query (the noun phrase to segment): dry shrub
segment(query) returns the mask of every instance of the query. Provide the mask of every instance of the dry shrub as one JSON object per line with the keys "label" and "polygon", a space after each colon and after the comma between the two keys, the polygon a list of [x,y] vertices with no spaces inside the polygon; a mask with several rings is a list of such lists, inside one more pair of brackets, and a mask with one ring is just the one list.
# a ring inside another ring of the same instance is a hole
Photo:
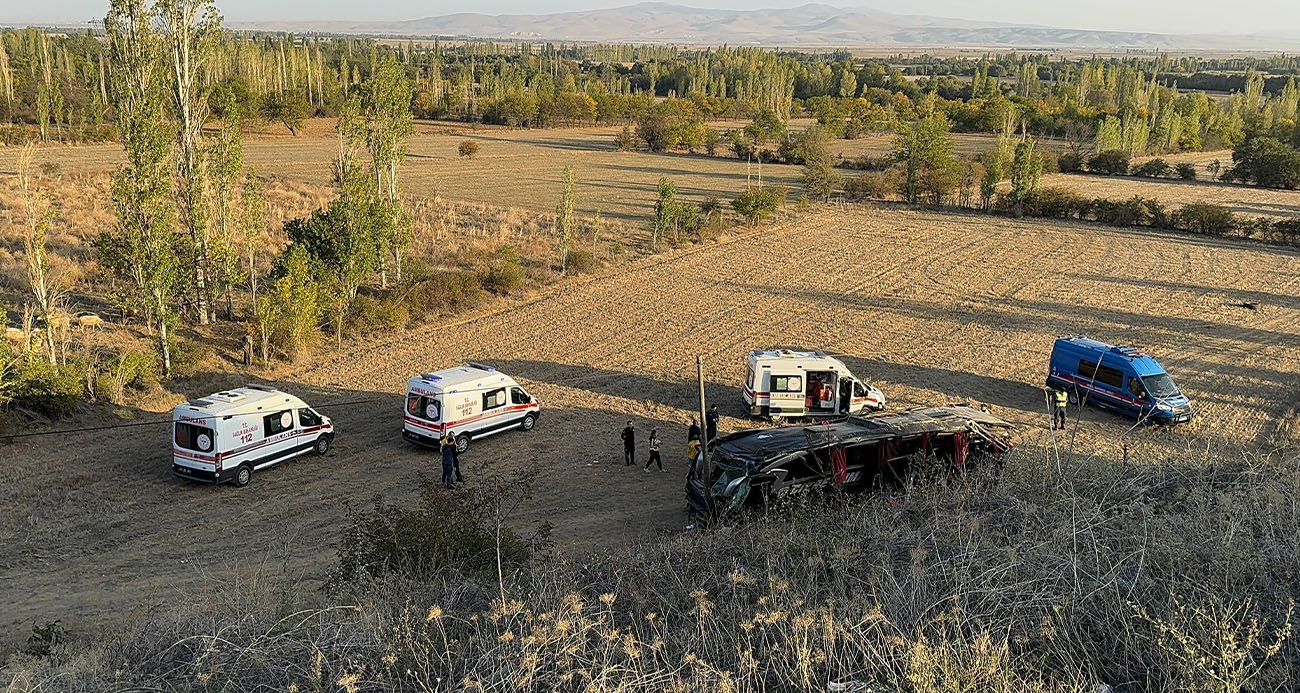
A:
{"label": "dry shrub", "polygon": [[757,517],[728,528],[703,530],[573,560],[540,557],[497,575],[480,563],[466,573],[445,559],[434,577],[418,580],[384,573],[323,610],[276,602],[264,592],[186,606],[105,641],[95,658],[69,654],[24,667],[25,690],[101,690],[104,686],[182,688],[197,680],[221,681],[225,691],[313,690],[364,675],[368,689],[585,690],[1094,691],[1103,683],[1121,690],[1230,692],[1285,690],[1300,672],[1300,652],[1290,626],[1300,560],[1300,469],[1280,461],[1210,457],[1192,462],[1157,460],[1138,466],[1067,457],[1057,464],[1042,450],[1027,449],[1003,469],[906,489],[894,497],[873,496],[808,504],[798,512]]}

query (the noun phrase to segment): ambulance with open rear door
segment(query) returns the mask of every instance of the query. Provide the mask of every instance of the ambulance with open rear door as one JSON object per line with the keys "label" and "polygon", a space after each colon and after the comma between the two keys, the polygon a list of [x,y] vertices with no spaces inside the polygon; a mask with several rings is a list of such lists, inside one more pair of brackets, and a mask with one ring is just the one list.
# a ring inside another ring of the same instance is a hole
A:
{"label": "ambulance with open rear door", "polygon": [[836,417],[882,410],[885,405],[884,395],[876,388],[858,379],[840,360],[820,351],[800,351],[787,349],[767,350],[756,349],[749,353],[746,364],[746,376],[742,397],[751,416],[775,419]]}

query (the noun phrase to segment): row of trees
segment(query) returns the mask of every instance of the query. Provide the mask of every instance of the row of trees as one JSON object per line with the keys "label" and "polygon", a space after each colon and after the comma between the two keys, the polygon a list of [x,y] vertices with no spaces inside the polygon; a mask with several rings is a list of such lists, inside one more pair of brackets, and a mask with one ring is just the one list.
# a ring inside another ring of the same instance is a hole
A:
{"label": "row of trees", "polygon": [[[856,60],[847,54],[784,53],[732,47],[687,51],[661,47],[535,45],[491,42],[381,44],[373,40],[302,38],[291,35],[239,35],[215,31],[208,58],[193,69],[193,84],[213,93],[231,90],[244,102],[258,104],[249,114],[294,126],[309,113],[334,114],[383,64],[396,64],[413,85],[409,108],[417,117],[477,120],[519,126],[629,122],[641,118],[658,96],[688,98],[704,118],[747,117],[768,110],[783,120],[802,114],[813,115],[834,134],[853,136],[891,122],[914,119],[927,95],[934,97],[956,130],[1000,132],[1011,117],[1037,135],[1096,137],[1097,150],[1124,149],[1134,154],[1237,145],[1250,133],[1268,131],[1283,142],[1293,139],[1299,94],[1293,80],[1271,87],[1263,73],[1247,70],[1233,96],[1225,101],[1199,93],[1181,94],[1170,76],[1191,63],[1163,58],[1085,59],[1013,54],[975,58],[900,58]],[[0,33],[0,120],[36,124],[41,137],[112,132],[104,128],[114,124],[110,46],[88,33],[62,37],[30,29]],[[927,75],[911,80],[896,63],[910,64],[908,71]]]}

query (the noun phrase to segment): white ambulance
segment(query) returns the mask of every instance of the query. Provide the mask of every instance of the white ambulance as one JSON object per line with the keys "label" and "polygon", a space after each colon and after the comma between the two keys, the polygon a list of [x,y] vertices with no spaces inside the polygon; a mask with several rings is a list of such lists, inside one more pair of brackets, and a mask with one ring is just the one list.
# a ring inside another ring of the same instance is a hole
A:
{"label": "white ambulance", "polygon": [[436,447],[448,431],[455,437],[458,452],[464,452],[472,439],[483,437],[509,429],[532,430],[541,411],[538,400],[525,391],[513,378],[498,371],[492,366],[473,362],[453,368],[412,377],[408,383],[403,430],[403,437],[413,442]]}
{"label": "white ambulance", "polygon": [[775,419],[781,418],[832,417],[884,410],[885,398],[878,389],[856,378],[843,362],[821,351],[771,350],[756,349],[749,353],[746,364],[746,377],[742,396],[751,416]]}
{"label": "white ambulance", "polygon": [[253,472],[308,452],[325,455],[332,443],[334,430],[330,419],[318,413],[298,398],[269,386],[255,384],[216,393],[178,405],[173,412],[173,473],[188,479],[216,483],[231,481],[238,487],[246,486],[251,480]]}

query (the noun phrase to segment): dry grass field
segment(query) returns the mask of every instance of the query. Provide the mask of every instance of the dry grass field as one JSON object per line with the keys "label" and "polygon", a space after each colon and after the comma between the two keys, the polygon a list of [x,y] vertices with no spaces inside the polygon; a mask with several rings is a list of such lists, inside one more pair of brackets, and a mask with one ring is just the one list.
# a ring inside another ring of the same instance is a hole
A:
{"label": "dry grass field", "polygon": [[[476,359],[494,363],[523,381],[543,402],[543,417],[533,433],[514,432],[476,442],[463,460],[469,480],[528,468],[537,474],[534,498],[517,522],[524,529],[549,521],[563,550],[576,551],[684,528],[682,449],[693,403],[694,354],[706,357],[709,397],[722,407],[724,431],[750,425],[738,417],[742,357],[753,346],[817,346],[842,354],[856,373],[880,386],[894,407],[977,400],[1018,425],[1017,441],[1026,449],[1086,452],[1155,460],[1213,448],[1262,454],[1291,443],[1300,360],[1300,259],[1295,252],[1261,245],[1089,225],[849,206],[818,208],[808,215],[719,243],[645,259],[456,321],[392,335],[281,370],[274,380],[323,408],[337,423],[336,448],[325,458],[306,458],[261,472],[247,489],[198,486],[172,477],[166,425],[26,438],[0,448],[0,628],[6,642],[22,638],[32,623],[60,619],[76,633],[255,571],[317,578],[328,564],[349,504],[366,504],[376,493],[395,503],[415,496],[420,475],[434,475],[435,455],[404,443],[399,435],[402,390],[408,375]],[[1041,386],[1048,351],[1055,336],[1076,332],[1151,347],[1199,408],[1198,420],[1174,430],[1132,428],[1131,422],[1097,410],[1081,410],[1069,433],[1051,439]],[[622,465],[617,430],[631,417],[643,433],[660,426],[669,472],[648,474]],[[561,157],[527,153],[557,147],[513,140],[540,134],[511,133],[484,145],[484,159],[465,163],[444,152],[429,168],[491,165],[493,146],[557,170]],[[696,162],[694,157],[625,156],[586,149],[573,152],[590,171],[600,162]],[[526,173],[522,187],[550,185]],[[236,383],[240,376],[217,374],[206,380]],[[619,181],[610,170],[585,178]],[[1233,306],[1243,301],[1258,303],[1257,311]]]}

